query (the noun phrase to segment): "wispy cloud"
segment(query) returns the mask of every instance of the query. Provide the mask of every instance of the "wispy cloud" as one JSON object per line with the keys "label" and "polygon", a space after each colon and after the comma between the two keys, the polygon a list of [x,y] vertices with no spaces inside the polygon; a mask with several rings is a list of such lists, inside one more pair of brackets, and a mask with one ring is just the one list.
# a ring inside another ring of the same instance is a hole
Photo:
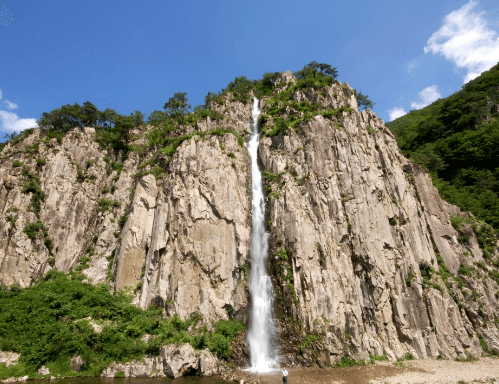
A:
{"label": "wispy cloud", "polygon": [[390,119],[390,121],[392,121],[406,114],[407,113],[404,109],[399,107],[396,107],[388,111]]}
{"label": "wispy cloud", "polygon": [[417,67],[418,67],[419,64],[416,62],[413,62],[409,63],[409,64],[407,68],[408,73],[410,73]]}
{"label": "wispy cloud", "polygon": [[11,133],[15,131],[19,132],[25,129],[30,128],[36,127],[37,123],[36,119],[32,118],[19,118],[16,113],[0,110],[0,131],[5,132]]}
{"label": "wispy cloud", "polygon": [[420,109],[425,107],[441,97],[441,95],[438,91],[437,89],[437,85],[433,85],[426,88],[419,92],[419,96],[418,101],[413,102],[411,103],[411,107],[415,109]]}
{"label": "wispy cloud", "polygon": [[472,0],[459,9],[448,14],[444,19],[442,27],[430,37],[424,49],[425,53],[441,54],[448,60],[454,62],[457,67],[466,69],[467,73],[464,79],[465,83],[479,76],[481,72],[488,70],[499,61],[499,39],[496,32],[490,28],[488,23],[483,17],[485,12],[477,13],[472,10],[477,5],[477,1]]}
{"label": "wispy cloud", "polygon": [[1,89],[0,90],[0,104],[5,106],[10,110],[15,109],[19,106],[15,103],[13,103],[8,100],[4,100],[3,97],[3,95]]}
{"label": "wispy cloud", "polygon": [[19,106],[15,103],[13,103],[7,100],[4,100],[4,102],[8,109],[13,110],[11,109],[15,109]]}

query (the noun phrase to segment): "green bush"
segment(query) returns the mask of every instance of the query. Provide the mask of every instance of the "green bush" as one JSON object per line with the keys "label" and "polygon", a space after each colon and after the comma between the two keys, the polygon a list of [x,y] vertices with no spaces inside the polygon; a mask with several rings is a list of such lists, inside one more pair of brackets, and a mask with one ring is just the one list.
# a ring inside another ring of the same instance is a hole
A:
{"label": "green bush", "polygon": [[117,200],[113,200],[108,198],[103,198],[98,201],[98,205],[100,206],[102,212],[105,212],[121,206],[121,202]]}
{"label": "green bush", "polygon": [[[173,343],[189,343],[196,349],[208,348],[219,357],[225,359],[229,358],[231,353],[231,340],[239,332],[244,329],[244,325],[236,320],[220,321],[214,324],[214,332],[209,332],[203,327],[196,326],[203,316],[194,314],[183,322],[177,315],[164,320],[160,309],[150,308],[146,310],[131,305],[132,296],[120,292],[110,293],[106,284],[94,285],[84,282],[84,276],[74,271],[70,276],[51,269],[45,277],[39,280],[32,286],[24,289],[14,286],[9,289],[0,288],[0,349],[6,351],[14,351],[22,354],[18,367],[5,370],[0,364],[0,381],[8,377],[29,374],[32,378],[36,377],[36,370],[42,365],[49,367],[52,375],[72,376],[76,375],[89,376],[98,376],[102,369],[113,361],[126,362],[135,358],[139,359],[147,354],[158,354],[161,346]],[[71,357],[80,354],[87,363],[80,373],[72,372],[69,366]],[[104,325],[102,332],[96,335],[88,321],[83,319],[89,316]],[[154,336],[148,343],[142,342],[141,337],[146,333]]]}

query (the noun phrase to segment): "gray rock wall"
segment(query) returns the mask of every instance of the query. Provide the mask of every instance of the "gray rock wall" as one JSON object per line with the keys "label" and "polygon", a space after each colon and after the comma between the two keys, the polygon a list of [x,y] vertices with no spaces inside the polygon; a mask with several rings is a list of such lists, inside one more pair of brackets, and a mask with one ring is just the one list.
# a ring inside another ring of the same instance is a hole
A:
{"label": "gray rock wall", "polygon": [[[311,349],[316,349],[319,362],[332,365],[342,357],[362,358],[386,353],[392,360],[409,352],[420,358],[444,356],[450,358],[481,355],[480,339],[499,352],[499,340],[495,320],[498,315],[496,282],[488,277],[488,270],[498,272],[491,265],[455,280],[461,264],[471,265],[485,261],[471,227],[461,228],[469,233],[469,243],[463,245],[449,217],[469,215],[441,200],[428,175],[401,155],[392,134],[371,111],[358,112],[353,89],[338,82],[323,91],[296,91],[292,100],[318,103],[329,108],[351,107],[355,110],[330,118],[318,116],[283,135],[262,139],[259,154],[263,169],[276,175],[276,182],[268,182],[267,216],[271,250],[269,260],[276,292],[276,315],[280,321],[283,361],[306,363],[312,361]],[[53,268],[66,272],[79,267],[92,283],[105,283],[116,289],[131,287],[135,293],[135,304],[145,309],[152,304],[164,307],[168,314],[186,318],[198,310],[208,319],[227,319],[231,313],[246,322],[249,301],[245,269],[250,268],[251,188],[248,151],[238,145],[235,135],[192,137],[179,147],[170,162],[168,174],[158,180],[151,174],[134,178],[152,152],[112,153],[98,146],[93,128],[77,128],[58,141],[42,142],[38,130],[16,145],[8,144],[0,154],[0,284],[28,286]],[[251,103],[234,102],[226,95],[224,106],[214,106],[225,118],[218,122],[207,118],[193,127],[182,127],[183,134],[225,127],[245,136],[251,120]],[[37,177],[45,197],[41,200],[39,214],[32,209],[33,192],[24,193],[27,183]],[[41,232],[32,240],[24,231],[26,225],[41,220],[48,235]],[[429,281],[424,281],[420,266],[431,266],[435,271]],[[290,73],[286,73],[278,91],[295,81]],[[140,145],[149,127],[136,131]],[[444,278],[437,274],[445,264],[451,274]],[[260,102],[263,112],[268,108],[267,97]],[[313,341],[310,347],[302,348],[306,340]],[[26,165],[14,167],[16,160]],[[123,162],[122,170],[113,165]],[[46,237],[53,241],[47,248]]]}
{"label": "gray rock wall", "polygon": [[[334,364],[343,356],[362,358],[385,353],[393,360],[409,352],[420,358],[443,356],[447,358],[466,358],[466,352],[478,357],[482,350],[476,333],[484,322],[478,315],[474,324],[468,315],[473,308],[460,309],[449,293],[459,295],[462,303],[469,301],[456,289],[449,292],[441,278],[434,273],[433,281],[441,287],[443,293],[429,285],[424,288],[420,264],[425,263],[438,271],[437,253],[454,276],[466,257],[470,263],[482,261],[482,254],[474,239],[466,248],[457,241],[458,234],[451,224],[449,214],[462,215],[457,208],[442,201],[428,175],[401,155],[392,134],[371,111],[358,112],[349,86],[335,84],[333,88],[344,105],[355,109],[330,120],[318,115],[308,122],[301,123],[298,134],[289,128],[289,135],[266,138],[261,142],[259,153],[264,169],[279,177],[277,181],[267,183],[274,193],[268,196],[268,218],[271,237],[271,259],[279,303],[277,316],[282,318],[281,331],[286,335],[297,334],[298,343],[303,342],[309,333],[319,336],[327,352],[322,358],[324,364]],[[474,280],[473,284],[484,293],[476,305],[491,309],[486,334],[496,341],[497,329],[492,324],[497,300],[484,292],[497,292],[497,284],[484,273],[483,280]],[[312,91],[305,95],[297,91],[294,98],[299,101],[305,98],[328,105],[331,91],[324,97]],[[292,345],[284,343],[284,360],[291,362],[297,358]],[[284,261],[279,252],[287,250],[288,260]],[[411,287],[407,282],[413,274]]]}

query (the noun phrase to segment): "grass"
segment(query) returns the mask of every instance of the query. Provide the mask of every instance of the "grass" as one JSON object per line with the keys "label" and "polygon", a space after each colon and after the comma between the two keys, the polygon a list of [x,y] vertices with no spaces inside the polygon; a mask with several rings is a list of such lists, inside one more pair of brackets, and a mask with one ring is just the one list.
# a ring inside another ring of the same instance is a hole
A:
{"label": "grass", "polygon": [[370,355],[370,364],[375,364],[376,361],[389,361],[387,356],[385,355]]}
{"label": "grass", "polygon": [[396,364],[397,365],[403,365],[404,360],[405,361],[414,360],[415,358],[413,354],[409,352],[410,353],[407,353],[403,356],[398,358]]}
{"label": "grass", "polygon": [[356,360],[345,357],[343,357],[340,361],[340,362],[335,365],[335,368],[343,368],[362,365],[367,365],[366,361],[362,359],[360,360]]}

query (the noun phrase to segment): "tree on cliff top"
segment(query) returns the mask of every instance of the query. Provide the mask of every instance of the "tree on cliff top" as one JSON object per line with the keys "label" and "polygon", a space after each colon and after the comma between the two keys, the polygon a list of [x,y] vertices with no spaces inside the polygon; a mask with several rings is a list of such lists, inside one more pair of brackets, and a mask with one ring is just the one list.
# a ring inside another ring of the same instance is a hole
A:
{"label": "tree on cliff top", "polygon": [[331,79],[336,79],[338,75],[337,68],[325,63],[320,63],[313,61],[303,67],[303,69],[292,73],[298,79],[305,79],[311,77],[318,78],[316,77],[327,76],[333,78]]}
{"label": "tree on cliff top", "polygon": [[191,106],[188,102],[187,93],[176,92],[173,97],[169,98],[168,102],[165,103],[163,107],[168,115],[177,120],[183,123],[184,116],[191,111]]}
{"label": "tree on cliff top", "polygon": [[362,92],[354,90],[354,93],[356,97],[358,105],[359,110],[361,111],[364,109],[368,109],[366,108],[372,109],[375,104],[368,98],[370,96],[362,94]]}

